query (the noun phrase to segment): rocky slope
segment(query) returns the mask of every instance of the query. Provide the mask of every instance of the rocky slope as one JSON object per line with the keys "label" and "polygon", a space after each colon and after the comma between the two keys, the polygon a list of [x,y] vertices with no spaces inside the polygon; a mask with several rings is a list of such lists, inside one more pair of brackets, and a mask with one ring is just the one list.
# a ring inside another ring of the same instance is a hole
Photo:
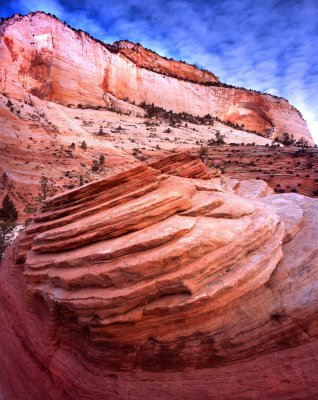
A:
{"label": "rocky slope", "polygon": [[309,196],[318,196],[318,149],[314,148],[306,149],[302,152],[300,148],[289,146],[284,148],[259,146],[213,146],[209,147],[208,151],[205,157],[205,162],[214,167],[221,168],[225,176],[244,180],[249,179],[260,179],[266,181],[270,187],[278,193],[285,193],[295,192]]}
{"label": "rocky slope", "polygon": [[[277,193],[297,193],[312,197],[318,197],[318,148],[306,148],[302,151],[300,147],[290,146],[280,147],[276,146],[232,143],[231,145],[226,144],[217,146],[205,146],[204,154],[201,156],[207,166],[220,169],[222,176],[239,180],[263,180]],[[138,153],[138,157],[147,159],[147,163],[151,163],[170,153],[166,150],[161,150],[153,152],[140,149]],[[192,155],[197,155],[202,152],[202,148],[198,147],[192,150],[188,149]],[[179,151],[182,151],[182,144],[180,144]]]}
{"label": "rocky slope", "polygon": [[[62,191],[79,185],[81,180],[85,183],[97,179],[110,173],[115,173],[135,165],[139,161],[124,150],[117,149],[112,143],[99,140],[96,136],[86,130],[91,129],[87,112],[78,113],[84,117],[79,121],[75,112],[69,116],[64,110],[71,111],[66,108],[53,103],[45,102],[32,95],[27,102],[12,100],[0,94],[0,134],[1,138],[0,149],[0,202],[7,192],[13,199],[18,209],[22,220],[27,216],[23,212],[26,205],[30,205],[39,190],[41,176],[46,176],[55,184],[58,191]],[[97,172],[91,171],[93,160],[98,160],[101,154],[105,156],[105,165],[103,169]],[[105,119],[104,113],[100,121]],[[94,112],[89,116],[94,118]],[[86,146],[82,147],[84,141]]]}
{"label": "rocky slope", "polygon": [[144,164],[53,197],[47,200],[33,222],[9,250],[0,270],[1,326],[0,334],[1,350],[0,387],[5,399],[125,399],[258,399],[315,399],[318,395],[317,364],[318,309],[317,274],[317,201],[297,194],[273,194],[264,181],[238,181],[217,177],[217,171],[208,171],[199,160],[181,153],[148,165]]}
{"label": "rocky slope", "polygon": [[[218,78],[211,73],[183,63],[165,59],[139,45],[124,41],[108,46],[91,38],[84,32],[73,30],[51,16],[39,12],[23,17],[17,15],[0,23],[0,36],[0,202],[8,192],[18,208],[21,222],[28,217],[24,212],[26,206],[31,204],[38,192],[41,176],[45,175],[55,184],[59,192],[99,178],[119,172],[139,163],[153,152],[163,150],[198,149],[212,139],[218,131],[224,135],[227,143],[255,143],[261,145],[270,144],[271,140],[237,127],[230,127],[217,120],[212,124],[198,120],[189,122],[189,115],[177,123],[171,123],[171,119],[148,117],[146,111],[131,103],[152,102],[165,108],[197,114],[212,113],[220,119],[229,120],[263,132],[264,124],[255,113],[256,107],[235,108],[233,99],[251,99],[254,103],[261,104],[262,114],[275,106],[275,112],[282,107],[277,116],[276,126],[281,125],[297,137],[309,135],[305,123],[286,101],[244,90],[211,85],[220,85]],[[105,167],[93,172],[93,162],[105,155]],[[82,142],[86,142],[86,149],[81,148]]]}
{"label": "rocky slope", "polygon": [[112,46],[96,41],[82,31],[73,30],[53,17],[39,12],[21,16],[17,15],[1,23],[0,30],[0,92],[12,98],[27,101],[29,94],[65,105],[89,104],[95,106],[105,106],[104,93],[108,93],[121,100],[138,105],[142,102],[151,103],[175,112],[185,112],[196,115],[211,114],[223,121],[244,125],[246,129],[253,130],[263,135],[280,136],[286,131],[294,135],[295,139],[302,137],[313,143],[306,123],[297,111],[284,99],[243,89],[228,87],[219,83],[217,78],[211,73],[197,69],[184,63],[167,60],[137,45],[126,42],[119,42]]}
{"label": "rocky slope", "polygon": [[[218,122],[206,125],[182,122],[172,127],[169,120],[130,115],[104,109],[80,108],[70,108],[29,95],[27,101],[14,100],[0,94],[0,133],[1,137],[0,150],[0,202],[7,192],[13,198],[23,220],[26,215],[22,212],[26,205],[32,203],[32,198],[38,194],[41,176],[45,175],[55,183],[59,192],[79,185],[82,179],[84,183],[119,172],[138,164],[144,157],[142,152],[146,152],[148,156],[162,150],[169,151],[177,151],[180,147],[187,149],[199,148],[209,140],[214,138],[217,130],[226,135],[226,142],[267,144],[271,141],[258,135],[231,128]],[[92,171],[92,162],[99,159],[100,155],[105,155],[104,169],[96,172]],[[114,107],[122,107],[117,100],[111,99]],[[87,145],[86,149],[81,148],[84,141]]]}

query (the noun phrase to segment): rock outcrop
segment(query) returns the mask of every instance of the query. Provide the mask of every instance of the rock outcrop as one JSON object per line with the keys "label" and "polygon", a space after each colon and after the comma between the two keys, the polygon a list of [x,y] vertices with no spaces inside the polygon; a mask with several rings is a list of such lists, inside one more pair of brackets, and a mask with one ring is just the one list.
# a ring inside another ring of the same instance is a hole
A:
{"label": "rock outcrop", "polygon": [[203,84],[219,82],[219,78],[210,72],[205,70],[201,70],[195,66],[191,65],[163,57],[162,57],[150,50],[145,48],[139,44],[136,44],[125,40],[116,42],[113,44],[113,48],[115,49],[133,62],[137,67],[146,69],[164,75],[190,81],[194,83],[203,83]]}
{"label": "rock outcrop", "polygon": [[[78,107],[72,108],[41,99],[33,95],[28,95],[27,101],[15,100],[0,94],[0,203],[7,192],[13,198],[22,221],[26,215],[22,212],[27,205],[33,202],[32,198],[38,194],[41,176],[45,175],[55,184],[59,192],[78,186],[81,182],[85,183],[123,171],[154,155],[162,157],[161,152],[195,149],[199,150],[208,140],[213,140],[218,130],[225,136],[227,142],[242,142],[264,144],[272,143],[269,139],[242,130],[232,129],[218,121],[212,125],[201,125],[194,123],[180,123],[172,128],[169,120],[135,116],[144,113],[143,109],[109,95],[105,96],[104,106],[94,108]],[[100,155],[105,155],[104,169],[96,172],[92,171],[92,163],[99,160]],[[105,108],[106,101],[109,102],[110,111]],[[83,141],[87,146],[83,148]]]}
{"label": "rock outcrop", "polygon": [[212,170],[207,168],[205,164],[201,161],[199,162],[197,155],[192,155],[188,152],[179,151],[179,152],[173,154],[149,163],[149,166],[155,169],[159,170],[163,173],[171,175],[175,175],[183,177],[202,179],[207,179],[220,176],[220,171],[217,169]]}
{"label": "rock outcrop", "polygon": [[113,45],[106,45],[93,39],[82,31],[73,30],[58,20],[41,12],[21,16],[16,15],[2,23],[0,27],[0,91],[12,98],[26,100],[29,94],[65,105],[71,104],[78,105],[104,106],[103,93],[109,93],[119,99],[137,105],[144,102],[178,112],[185,112],[201,116],[210,114],[222,120],[241,125],[250,130],[254,130],[260,134],[273,137],[280,136],[285,132],[293,134],[295,139],[302,137],[313,143],[305,121],[297,111],[284,99],[248,90],[229,87],[220,83],[213,74],[183,63],[165,59],[139,45],[135,45],[128,42],[120,42]]}
{"label": "rock outcrop", "polygon": [[103,98],[105,102],[107,108],[116,112],[122,113],[126,115],[130,115],[140,117],[145,117],[146,113],[142,108],[126,102],[118,99],[114,96],[109,93],[104,93]]}
{"label": "rock outcrop", "polygon": [[316,281],[318,277],[317,228],[315,220],[318,210],[318,201],[295,194],[273,195],[263,182],[225,180],[206,170],[200,160],[175,155],[148,165],[144,164],[47,199],[33,221],[9,250],[0,269],[1,328],[0,332],[1,354],[0,387],[6,399],[137,399],[265,399],[314,399],[318,394],[317,364],[318,296]]}
{"label": "rock outcrop", "polygon": [[[34,198],[38,195],[41,177],[46,176],[53,182],[59,192],[75,187],[81,183],[90,182],[108,174],[122,171],[139,163],[133,156],[109,143],[101,140],[93,133],[98,133],[100,125],[91,127],[90,119],[101,122],[106,118],[105,114],[117,116],[115,113],[101,110],[72,110],[54,103],[42,101],[35,96],[30,96],[26,102],[12,100],[0,94],[0,203],[7,192],[13,200],[18,209],[21,222],[28,216],[24,212],[25,207],[34,203]],[[101,154],[105,156],[105,164],[103,170],[96,172],[92,171],[93,160],[98,160]],[[83,118],[79,119],[81,113]]]}
{"label": "rock outcrop", "polygon": [[[210,149],[204,157],[211,164],[209,169],[195,155],[220,131],[227,141],[269,144],[269,139],[224,125],[220,121],[241,125],[262,135],[274,137],[286,132],[313,142],[305,122],[294,108],[284,99],[222,84],[214,74],[180,62],[165,59],[139,45],[125,41],[107,45],[67,26],[51,16],[38,12],[23,16],[16,15],[0,24],[0,199],[9,192],[21,212],[37,193],[41,176],[47,176],[56,183],[59,193],[45,201],[33,220],[9,249],[0,267],[0,397],[9,400],[193,399],[238,400],[266,399],[285,400],[318,398],[318,306],[317,201],[294,193],[277,194],[259,178],[269,174],[269,183],[278,191],[279,174],[271,177],[271,163],[290,161],[288,151],[268,150],[274,157],[262,171],[242,171],[243,163],[254,166],[265,155],[253,146],[243,160],[231,156],[231,166],[223,161],[233,150],[226,147]],[[195,115],[211,114],[220,120],[203,126],[181,120],[171,128],[169,122],[154,118],[145,119],[145,110],[138,106],[141,102]],[[315,184],[315,150],[297,156],[299,167],[313,169],[307,174],[311,184],[300,181],[303,192],[312,194]],[[164,158],[159,155],[175,148],[175,152]],[[193,152],[179,152],[180,146]]]}

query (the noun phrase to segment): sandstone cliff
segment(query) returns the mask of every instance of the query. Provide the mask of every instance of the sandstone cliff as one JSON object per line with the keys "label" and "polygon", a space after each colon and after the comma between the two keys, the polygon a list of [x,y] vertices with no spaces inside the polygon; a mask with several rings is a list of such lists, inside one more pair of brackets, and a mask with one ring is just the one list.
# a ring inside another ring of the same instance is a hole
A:
{"label": "sandstone cliff", "polygon": [[199,160],[182,154],[156,161],[150,166],[142,165],[48,199],[34,221],[9,250],[0,270],[0,334],[1,350],[0,387],[6,399],[44,400],[79,399],[165,399],[235,400],[264,399],[315,399],[318,395],[317,364],[318,311],[317,274],[317,200],[294,194],[274,195],[263,181],[238,181],[218,177],[216,172],[206,170]]}
{"label": "sandstone cliff", "polygon": [[1,24],[0,31],[0,91],[10,97],[25,100],[29,92],[42,99],[51,100],[65,105],[74,104],[105,105],[102,94],[109,93],[121,100],[137,104],[142,102],[151,103],[169,110],[199,115],[211,114],[225,121],[229,121],[235,124],[243,124],[246,129],[255,131],[262,135],[279,136],[286,131],[294,135],[296,140],[303,136],[312,144],[312,139],[305,122],[297,111],[284,99],[243,89],[222,86],[213,74],[181,62],[167,60],[137,45],[126,42],[119,42],[112,46],[96,41],[82,31],[75,31],[56,19],[38,11],[24,17],[17,15]]}
{"label": "sandstone cliff", "polygon": [[219,82],[219,79],[215,75],[208,71],[202,70],[192,65],[187,64],[183,62],[173,60],[162,57],[148,49],[146,49],[142,46],[125,40],[116,42],[113,44],[113,48],[118,52],[119,52],[132,61],[137,67],[146,69],[164,75],[190,81],[194,83],[203,83],[203,84]]}

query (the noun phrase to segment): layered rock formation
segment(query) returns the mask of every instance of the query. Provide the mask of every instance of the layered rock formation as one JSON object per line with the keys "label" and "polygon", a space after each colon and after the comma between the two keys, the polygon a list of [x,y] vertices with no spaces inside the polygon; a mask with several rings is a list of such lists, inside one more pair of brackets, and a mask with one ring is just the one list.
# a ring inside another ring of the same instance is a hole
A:
{"label": "layered rock formation", "polygon": [[[242,130],[232,129],[219,122],[215,122],[214,126],[191,123],[181,123],[171,128],[169,120],[153,119],[135,116],[145,112],[141,108],[107,95],[111,110],[86,108],[72,108],[40,99],[33,95],[29,95],[27,101],[15,100],[0,94],[0,203],[7,192],[18,207],[20,218],[24,218],[25,205],[32,203],[32,198],[38,194],[42,174],[49,177],[56,185],[59,192],[80,185],[81,179],[85,183],[107,175],[112,175],[138,164],[142,160],[154,154],[160,155],[161,151],[176,151],[180,148],[197,150],[209,140],[214,138],[217,131],[225,135],[227,142],[270,144],[270,140]],[[98,160],[101,154],[105,156],[105,164],[103,170],[95,172],[91,169],[93,160]],[[84,141],[87,148],[81,147]]]}
{"label": "layered rock formation", "polygon": [[[41,177],[46,176],[53,182],[59,192],[79,185],[81,180],[85,183],[97,179],[110,173],[116,173],[139,163],[131,154],[117,148],[109,142],[104,143],[86,129],[91,129],[89,119],[99,116],[95,119],[101,118],[100,122],[106,118],[105,112],[89,110],[75,112],[57,104],[45,102],[32,95],[27,102],[12,100],[0,94],[0,203],[7,192],[13,199],[23,220],[26,215],[23,211],[26,206],[33,203],[33,198],[37,196],[39,190]],[[100,155],[105,155],[105,165],[103,171],[93,172],[91,168],[93,160],[98,160]],[[98,132],[99,127],[92,127]],[[115,113],[107,112],[109,114],[117,116]],[[68,115],[64,110],[69,111]],[[81,119],[77,116],[81,114]],[[85,141],[84,149],[82,146]],[[116,123],[118,127],[118,119]]]}
{"label": "layered rock formation", "polygon": [[194,83],[214,83],[219,82],[219,78],[210,72],[200,69],[195,66],[162,57],[150,50],[145,48],[139,44],[135,44],[126,40],[124,41],[119,41],[114,43],[113,46],[116,50],[132,61],[137,67],[146,69],[164,75],[190,81]]}
{"label": "layered rock formation", "polygon": [[10,97],[26,100],[30,93],[40,98],[64,104],[104,106],[103,93],[109,93],[119,99],[136,104],[143,102],[151,103],[175,112],[185,112],[196,115],[210,114],[221,119],[236,124],[243,124],[246,129],[254,130],[260,134],[276,137],[287,131],[297,139],[304,136],[311,144],[313,142],[305,122],[297,111],[284,99],[258,93],[248,90],[229,87],[220,84],[217,77],[212,74],[181,62],[167,60],[137,45],[126,42],[119,42],[112,46],[97,42],[82,31],[75,31],[58,20],[38,11],[24,17],[17,15],[1,24],[0,31],[0,91]]}
{"label": "layered rock formation", "polygon": [[238,181],[218,178],[216,172],[206,170],[201,162],[185,155],[175,155],[147,166],[141,165],[116,175],[105,178],[48,199],[32,223],[9,251],[2,265],[0,274],[2,366],[0,370],[0,386],[6,399],[150,399],[299,399],[314,399],[318,394],[317,364],[318,293],[315,283],[318,277],[317,228],[314,217],[318,210],[318,201],[295,194],[274,195],[263,181]]}
{"label": "layered rock formation", "polygon": [[[143,101],[169,109],[197,114],[211,113],[221,119],[244,125],[259,132],[272,130],[272,120],[280,130],[294,132],[295,138],[308,135],[305,123],[286,101],[244,90],[212,85],[221,85],[213,74],[183,63],[165,59],[142,47],[125,41],[116,43],[112,46],[98,42],[81,31],[75,31],[51,16],[38,12],[24,17],[17,15],[0,23],[0,34],[0,201],[8,193],[13,199],[18,209],[21,223],[27,216],[24,211],[38,193],[41,176],[45,175],[55,183],[59,192],[106,175],[117,173],[137,164],[146,157],[139,152],[145,152],[147,156],[158,150],[171,150],[179,148],[199,148],[215,137],[217,131],[224,135],[226,142],[268,144],[271,140],[240,129],[234,129],[215,120],[214,126],[183,123],[170,127],[167,121],[146,118],[145,110],[136,105]],[[90,167],[101,155],[106,157],[104,170],[96,173]],[[87,146],[85,150],[81,148],[83,141]]]}
{"label": "layered rock formation", "polygon": [[[202,115],[210,113],[221,120],[239,124],[265,135],[279,135],[285,131],[312,141],[306,124],[294,108],[283,99],[222,85],[214,74],[183,63],[165,59],[139,45],[124,41],[105,45],[43,13],[33,13],[24,17],[16,15],[0,24],[0,201],[7,191],[21,211],[37,193],[41,176],[46,175],[56,183],[60,193],[46,201],[31,223],[9,250],[0,267],[0,397],[7,400],[114,399],[214,399],[218,400],[281,399],[316,399],[318,395],[317,372],[318,298],[317,287],[317,201],[295,194],[275,194],[263,180],[242,180],[243,176],[260,178],[238,169],[237,159],[231,155],[234,166],[221,162],[233,149],[226,154],[226,148],[210,150],[206,157],[217,169],[208,169],[194,155],[219,131],[226,136],[226,141],[268,144],[270,140],[217,123],[202,126],[182,121],[170,128],[169,121],[145,118],[145,111],[137,105],[142,101],[175,111]],[[176,152],[163,159],[157,157],[163,151],[181,147],[193,150],[192,154]],[[102,154],[105,162],[97,171],[92,168]],[[246,163],[250,163],[256,154],[245,153]],[[314,185],[315,170],[307,174]],[[219,167],[225,169],[226,175],[220,175]],[[140,162],[149,157],[148,165]],[[241,180],[233,179],[238,172]]]}

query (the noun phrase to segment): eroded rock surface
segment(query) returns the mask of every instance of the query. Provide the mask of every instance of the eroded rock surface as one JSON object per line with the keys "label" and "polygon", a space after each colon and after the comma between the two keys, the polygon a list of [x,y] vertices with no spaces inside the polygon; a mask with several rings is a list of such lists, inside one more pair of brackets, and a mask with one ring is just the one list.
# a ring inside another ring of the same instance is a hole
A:
{"label": "eroded rock surface", "polygon": [[[318,301],[317,201],[297,194],[271,194],[258,184],[238,183],[211,176],[200,161],[174,155],[150,165],[145,164],[48,199],[35,219],[9,250],[1,267],[0,280],[1,357],[0,386],[6,398],[23,399],[160,399],[314,399],[318,394],[317,364]],[[185,166],[181,175],[180,163]]]}
{"label": "eroded rock surface", "polygon": [[22,16],[16,15],[0,25],[0,92],[15,99],[24,100],[31,94],[45,100],[54,101],[64,105],[76,105],[105,106],[104,93],[112,95],[133,105],[144,102],[177,112],[186,112],[190,114],[202,116],[210,114],[222,120],[241,125],[264,136],[281,137],[284,131],[294,135],[295,140],[303,137],[313,144],[308,128],[300,113],[284,99],[248,90],[221,85],[215,75],[184,63],[166,59],[140,46],[125,41],[109,45],[96,41],[82,31],[75,31],[58,20],[41,12],[37,12]]}
{"label": "eroded rock surface", "polygon": [[[37,11],[26,16],[16,15],[0,23],[0,203],[7,193],[13,199],[19,212],[19,224],[29,217],[25,210],[31,209],[40,187],[40,180],[43,174],[54,182],[59,192],[130,168],[154,153],[167,150],[192,149],[198,152],[219,134],[224,135],[226,143],[255,143],[261,145],[270,144],[272,138],[286,132],[293,134],[295,139],[303,137],[312,142],[306,123],[299,114],[286,100],[246,90],[223,86],[214,74],[184,63],[166,59],[139,45],[125,41],[109,45],[95,40],[82,31],[72,29],[53,17]],[[139,105],[143,102],[176,112],[185,112],[195,116],[209,114],[218,117],[207,124],[197,119],[190,122],[178,117],[178,123],[172,123],[170,118],[148,117],[147,112]],[[309,185],[297,188],[298,192],[311,195],[316,192],[315,181],[311,175]],[[92,168],[100,156],[105,157],[105,166],[97,171]],[[292,171],[284,179],[293,180]]]}

